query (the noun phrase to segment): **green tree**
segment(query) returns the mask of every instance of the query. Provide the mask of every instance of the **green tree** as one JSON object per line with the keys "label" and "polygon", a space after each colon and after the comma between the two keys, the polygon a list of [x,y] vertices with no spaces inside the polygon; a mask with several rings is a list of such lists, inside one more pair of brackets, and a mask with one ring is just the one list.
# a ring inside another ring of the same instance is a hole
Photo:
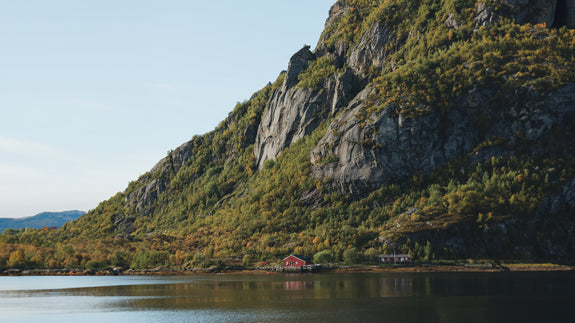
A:
{"label": "green tree", "polygon": [[97,270],[101,269],[103,267],[101,263],[97,261],[93,260],[88,260],[85,265],[85,269],[94,271]]}
{"label": "green tree", "polygon": [[6,265],[6,259],[1,257],[0,258],[0,271],[1,271],[5,270],[7,266]]}
{"label": "green tree", "polygon": [[343,254],[343,259],[346,264],[355,264],[359,263],[361,256],[357,249],[358,248],[352,247],[354,248],[349,248],[344,251]]}
{"label": "green tree", "polygon": [[109,260],[111,265],[115,267],[128,268],[130,265],[130,261],[129,256],[125,251],[121,250],[116,250],[110,255],[110,259]]}
{"label": "green tree", "polygon": [[318,264],[326,263],[330,263],[334,261],[335,257],[332,251],[330,250],[324,250],[319,252],[318,252],[313,255],[313,261]]}
{"label": "green tree", "polygon": [[253,260],[253,256],[249,254],[247,254],[243,256],[242,261],[242,265],[245,267],[250,267],[252,264]]}
{"label": "green tree", "polygon": [[424,260],[425,261],[429,261],[433,260],[432,246],[430,242],[428,240],[424,250],[425,255]]}
{"label": "green tree", "polygon": [[136,269],[149,269],[168,265],[169,253],[165,251],[159,251],[151,250],[153,251],[139,250],[135,255],[131,263],[131,268]]}
{"label": "green tree", "polygon": [[372,247],[371,247],[364,252],[364,257],[366,262],[373,263],[377,263],[379,254],[378,250]]}

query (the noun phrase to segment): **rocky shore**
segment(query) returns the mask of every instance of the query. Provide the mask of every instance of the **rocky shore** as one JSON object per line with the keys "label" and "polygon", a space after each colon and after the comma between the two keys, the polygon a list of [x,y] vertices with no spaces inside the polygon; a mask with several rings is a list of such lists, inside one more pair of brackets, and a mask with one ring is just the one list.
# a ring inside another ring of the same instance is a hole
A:
{"label": "rocky shore", "polygon": [[[382,266],[323,266],[320,272],[325,273],[395,273],[442,272],[500,272],[504,271],[515,272],[537,272],[560,271],[575,271],[575,266],[563,265],[547,263],[541,264],[521,263],[515,264],[495,265],[486,263],[486,264],[429,265],[404,265]],[[280,274],[284,272],[281,267],[259,267],[255,268],[233,267],[215,268],[197,268],[181,270],[159,268],[142,270],[115,268],[100,270],[70,269],[34,269],[28,270],[14,269],[10,269],[0,272],[0,276],[103,276],[126,275],[139,275],[162,276],[214,274]],[[286,272],[285,273],[293,273],[293,271]]]}

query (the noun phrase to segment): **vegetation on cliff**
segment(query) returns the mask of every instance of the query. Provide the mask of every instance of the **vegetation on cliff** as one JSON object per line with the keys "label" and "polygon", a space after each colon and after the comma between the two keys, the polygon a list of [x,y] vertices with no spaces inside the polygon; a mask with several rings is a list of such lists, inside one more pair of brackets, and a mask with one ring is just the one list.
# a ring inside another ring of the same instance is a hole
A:
{"label": "vegetation on cliff", "polygon": [[[415,172],[397,179],[355,189],[355,184],[314,176],[310,154],[346,109],[329,111],[309,135],[288,145],[277,158],[266,160],[259,171],[254,151],[258,126],[273,93],[281,87],[286,76],[283,72],[277,80],[238,105],[214,131],[198,137],[167,154],[151,171],[78,220],[58,230],[22,230],[0,234],[0,269],[81,267],[93,269],[115,266],[142,269],[162,266],[178,268],[201,267],[225,264],[254,265],[261,262],[276,261],[291,253],[314,255],[319,259],[374,262],[379,253],[406,252],[418,260],[481,258],[571,261],[575,255],[575,148],[572,143],[575,115],[571,111],[538,136],[532,138],[522,129],[505,136],[486,136],[471,149],[429,171]],[[564,27],[551,29],[541,24],[522,23],[506,16],[488,26],[477,24],[477,1],[433,0],[347,0],[336,3],[311,63],[299,74],[297,88],[327,91],[328,83],[353,69],[354,77],[349,88],[373,88],[357,116],[357,124],[365,124],[384,109],[393,109],[399,118],[414,119],[430,114],[446,115],[469,90],[481,89],[492,93],[488,105],[491,110],[507,111],[511,96],[520,93],[545,97],[575,81],[575,31]],[[374,29],[388,41],[374,50],[378,52],[377,64],[349,58]],[[473,123],[485,133],[498,121],[488,112],[476,115]],[[370,152],[381,148],[368,137],[360,144]],[[322,168],[338,163],[337,156],[322,159]],[[497,1],[492,2],[493,11],[502,10]],[[507,118],[523,118],[509,114]]]}

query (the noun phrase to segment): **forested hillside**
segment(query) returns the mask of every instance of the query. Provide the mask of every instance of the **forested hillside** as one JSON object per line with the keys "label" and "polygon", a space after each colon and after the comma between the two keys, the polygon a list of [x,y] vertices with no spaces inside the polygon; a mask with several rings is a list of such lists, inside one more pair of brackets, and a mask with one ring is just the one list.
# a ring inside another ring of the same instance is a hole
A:
{"label": "forested hillside", "polygon": [[59,230],[34,230],[0,235],[0,268],[120,267],[140,269],[158,267],[184,268],[231,264],[254,265],[261,262],[274,262],[292,253],[351,263],[374,261],[378,254],[394,251],[409,253],[418,261],[478,258],[492,259],[573,261],[575,255],[575,5],[570,1],[420,0],[345,0],[334,3],[321,38],[313,51],[307,45],[291,57],[287,71],[281,72],[276,80],[236,107],[214,131],[194,138],[171,152],[147,173],[89,213]]}

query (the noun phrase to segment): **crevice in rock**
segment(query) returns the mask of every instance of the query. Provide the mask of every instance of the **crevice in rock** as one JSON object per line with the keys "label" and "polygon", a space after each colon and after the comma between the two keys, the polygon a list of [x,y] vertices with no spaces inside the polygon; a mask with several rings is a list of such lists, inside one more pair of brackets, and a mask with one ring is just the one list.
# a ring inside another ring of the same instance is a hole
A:
{"label": "crevice in rock", "polygon": [[556,6],[554,14],[553,21],[551,28],[560,28],[567,25],[567,0],[557,0]]}

